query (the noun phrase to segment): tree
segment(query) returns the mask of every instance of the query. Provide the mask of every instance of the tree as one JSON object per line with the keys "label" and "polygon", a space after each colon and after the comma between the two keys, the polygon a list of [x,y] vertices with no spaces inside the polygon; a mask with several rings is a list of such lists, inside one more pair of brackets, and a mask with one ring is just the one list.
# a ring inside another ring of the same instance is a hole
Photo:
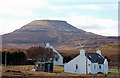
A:
{"label": "tree", "polygon": [[66,63],[73,59],[71,56],[64,56],[63,63]]}
{"label": "tree", "polygon": [[11,52],[13,53],[9,52],[2,52],[2,64],[5,64],[5,59],[6,61],[5,56],[6,53],[7,57],[7,65],[17,65],[15,64],[19,65],[17,64],[23,64],[26,58],[26,54],[25,56],[24,52]]}
{"label": "tree", "polygon": [[109,63],[110,61],[110,60],[107,56],[103,57],[106,58]]}
{"label": "tree", "polygon": [[54,50],[47,48],[46,48],[39,46],[35,46],[37,47],[32,47],[30,48],[26,51],[27,53],[28,58],[36,61],[47,62],[51,59],[52,61],[55,57],[55,55],[58,55],[54,52],[52,51]]}

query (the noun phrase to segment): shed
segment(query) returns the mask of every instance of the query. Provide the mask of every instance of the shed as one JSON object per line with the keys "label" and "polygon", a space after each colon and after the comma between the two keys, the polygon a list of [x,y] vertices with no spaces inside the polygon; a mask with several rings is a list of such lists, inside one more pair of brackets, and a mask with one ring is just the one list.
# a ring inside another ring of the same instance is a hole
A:
{"label": "shed", "polygon": [[53,72],[53,63],[45,62],[35,62],[35,67],[36,71],[40,71],[49,72]]}

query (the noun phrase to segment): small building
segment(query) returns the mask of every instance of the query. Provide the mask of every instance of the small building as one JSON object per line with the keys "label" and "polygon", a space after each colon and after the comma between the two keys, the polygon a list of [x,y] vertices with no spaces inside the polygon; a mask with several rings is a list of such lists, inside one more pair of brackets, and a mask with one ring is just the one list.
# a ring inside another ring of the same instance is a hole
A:
{"label": "small building", "polygon": [[107,59],[106,59],[101,55],[101,51],[99,50],[98,49],[96,53],[85,53],[85,50],[83,49],[80,50],[80,55],[79,55],[73,59],[69,62],[65,64],[64,65],[64,72],[74,73],[81,74],[94,74],[101,73],[108,74],[108,63]]}
{"label": "small building", "polygon": [[58,66],[62,66],[63,64],[63,58],[61,54],[52,46],[48,43],[46,44],[46,48],[49,48],[53,50],[53,52],[55,52],[58,56],[57,55],[58,59],[54,58],[53,63],[54,65]]}
{"label": "small building", "polygon": [[36,71],[40,71],[49,72],[53,72],[53,63],[43,62],[35,62],[35,67]]}

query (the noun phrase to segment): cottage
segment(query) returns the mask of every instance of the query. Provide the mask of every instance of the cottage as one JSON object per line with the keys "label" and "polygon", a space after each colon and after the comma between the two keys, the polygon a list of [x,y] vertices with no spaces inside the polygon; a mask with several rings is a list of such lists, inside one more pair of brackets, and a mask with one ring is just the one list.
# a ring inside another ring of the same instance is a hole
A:
{"label": "cottage", "polygon": [[64,65],[64,72],[74,73],[81,74],[94,74],[101,73],[108,74],[108,63],[107,59],[106,59],[101,55],[101,51],[99,50],[98,49],[96,53],[85,53],[85,50],[83,49],[80,50],[80,55],[79,55],[75,58],[73,59],[69,62]]}
{"label": "cottage", "polygon": [[46,44],[46,48],[49,48],[53,50],[53,52],[55,52],[58,56],[57,55],[58,59],[55,58],[53,61],[53,64],[57,66],[59,66],[63,65],[63,58],[59,52],[52,46],[48,43]]}

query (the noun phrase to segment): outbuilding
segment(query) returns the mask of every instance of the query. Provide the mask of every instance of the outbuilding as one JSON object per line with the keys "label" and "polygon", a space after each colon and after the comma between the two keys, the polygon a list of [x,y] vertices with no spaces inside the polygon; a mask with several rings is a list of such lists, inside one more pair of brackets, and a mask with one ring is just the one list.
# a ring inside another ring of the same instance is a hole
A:
{"label": "outbuilding", "polygon": [[40,71],[49,72],[53,72],[53,63],[45,62],[35,62],[35,67],[36,71]]}

